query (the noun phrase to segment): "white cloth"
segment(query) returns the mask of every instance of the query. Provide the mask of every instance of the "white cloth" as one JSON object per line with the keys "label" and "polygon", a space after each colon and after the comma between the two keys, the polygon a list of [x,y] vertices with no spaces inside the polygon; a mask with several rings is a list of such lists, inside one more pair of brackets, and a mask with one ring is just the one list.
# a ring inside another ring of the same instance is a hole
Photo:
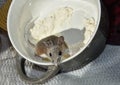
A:
{"label": "white cloth", "polygon": [[[66,73],[62,73],[54,77],[46,83],[43,85],[120,85],[120,46],[115,46],[107,45],[103,53],[95,60],[84,67],[85,68],[80,69],[70,72]],[[31,84],[27,84],[23,81],[20,78],[18,72],[17,74],[16,65],[16,61],[14,57],[15,52],[11,48],[9,43],[8,45],[9,40],[8,40],[7,36],[4,35],[0,35],[0,38],[1,36],[3,42],[2,43],[2,48],[0,54],[0,85],[33,85]]]}

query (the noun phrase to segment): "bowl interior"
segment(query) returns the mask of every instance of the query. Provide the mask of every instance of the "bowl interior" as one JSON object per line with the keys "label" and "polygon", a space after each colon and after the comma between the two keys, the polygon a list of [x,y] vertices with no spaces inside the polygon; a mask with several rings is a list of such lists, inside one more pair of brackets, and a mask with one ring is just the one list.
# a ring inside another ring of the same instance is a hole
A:
{"label": "bowl interior", "polygon": [[[77,56],[78,55],[86,48],[93,38],[97,30],[99,24],[100,18],[100,4],[98,0],[14,0],[10,8],[8,16],[8,24],[7,22],[8,28],[8,33],[11,41],[13,45],[20,55],[26,59],[34,63],[44,65],[53,65],[51,64],[53,63],[42,60],[39,58],[34,57],[34,52],[32,48],[30,47],[26,41],[25,37],[28,36],[29,32],[29,30],[35,26],[35,21],[42,19],[52,12],[53,12],[57,9],[64,7],[69,7],[73,9],[73,13],[71,18],[70,20],[70,24],[65,26],[61,27],[62,30],[59,28],[55,28],[57,29],[55,30],[60,32],[55,32],[58,33],[54,35],[60,35],[64,36],[65,40],[68,45],[70,52],[70,54],[71,56],[63,60],[62,63],[67,61]],[[88,23],[94,23],[94,24],[90,26],[95,26],[93,27],[88,26]],[[20,3],[22,4],[19,4]]]}

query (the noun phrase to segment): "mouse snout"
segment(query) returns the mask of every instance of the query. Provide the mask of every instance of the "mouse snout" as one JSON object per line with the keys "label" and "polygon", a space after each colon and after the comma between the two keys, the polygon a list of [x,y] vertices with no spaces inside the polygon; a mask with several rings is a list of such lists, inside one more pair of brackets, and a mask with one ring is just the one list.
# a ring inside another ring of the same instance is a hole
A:
{"label": "mouse snout", "polygon": [[62,56],[62,52],[60,51],[61,52],[54,53],[51,58],[53,63],[57,65],[60,64]]}
{"label": "mouse snout", "polygon": [[59,65],[61,61],[61,57],[55,57],[57,58],[53,58],[52,61],[55,65]]}
{"label": "mouse snout", "polygon": [[58,46],[54,46],[48,49],[47,53],[50,58],[51,58],[52,62],[53,63],[57,65],[60,64],[62,56],[63,56],[63,51],[60,46],[56,45]]}

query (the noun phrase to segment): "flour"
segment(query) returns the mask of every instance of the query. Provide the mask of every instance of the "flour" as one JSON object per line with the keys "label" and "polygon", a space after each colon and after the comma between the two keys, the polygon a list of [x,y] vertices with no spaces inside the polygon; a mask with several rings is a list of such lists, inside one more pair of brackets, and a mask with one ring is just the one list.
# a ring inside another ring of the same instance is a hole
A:
{"label": "flour", "polygon": [[93,34],[95,30],[96,26],[94,18],[87,18],[89,19],[85,19],[85,30],[84,37],[84,41],[83,41],[85,45],[87,43]]}
{"label": "flour", "polygon": [[53,34],[59,33],[63,31],[69,29],[64,27],[68,24],[69,24],[73,11],[73,9],[69,7],[61,7],[63,8],[59,8],[57,9],[53,12],[49,14],[47,14],[49,15],[43,18],[44,19],[39,19],[34,22],[34,27],[30,29],[31,36],[34,37],[32,38],[38,41],[44,38]]}

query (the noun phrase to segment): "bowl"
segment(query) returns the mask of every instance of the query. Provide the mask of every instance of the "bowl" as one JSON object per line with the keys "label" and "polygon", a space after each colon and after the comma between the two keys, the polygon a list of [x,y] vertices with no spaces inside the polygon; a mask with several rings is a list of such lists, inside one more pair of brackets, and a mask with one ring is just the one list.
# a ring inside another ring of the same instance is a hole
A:
{"label": "bowl", "polygon": [[[76,57],[80,54],[88,47],[90,43],[93,39],[98,29],[98,28],[100,21],[101,13],[101,9],[100,2],[97,0],[13,0],[9,10],[7,22],[8,34],[11,42],[14,47],[19,54],[24,58],[28,60],[33,63],[41,65],[53,65],[53,63],[44,61],[42,59],[34,57],[34,52],[30,46],[28,46],[28,44],[26,41],[26,36],[30,36],[29,30],[35,27],[35,22],[36,22],[41,20],[48,16],[50,13],[54,13],[54,11],[60,8],[69,7],[73,9],[72,14],[69,25],[65,25],[61,27],[61,29],[58,27],[55,32],[54,34],[59,36],[60,35],[64,36],[65,40],[68,45],[70,52],[71,56],[63,60],[62,60],[61,64],[62,63],[66,62]],[[93,27],[87,25],[93,23],[94,21]],[[43,30],[42,28],[41,31]],[[52,36],[52,33],[51,34]]]}

